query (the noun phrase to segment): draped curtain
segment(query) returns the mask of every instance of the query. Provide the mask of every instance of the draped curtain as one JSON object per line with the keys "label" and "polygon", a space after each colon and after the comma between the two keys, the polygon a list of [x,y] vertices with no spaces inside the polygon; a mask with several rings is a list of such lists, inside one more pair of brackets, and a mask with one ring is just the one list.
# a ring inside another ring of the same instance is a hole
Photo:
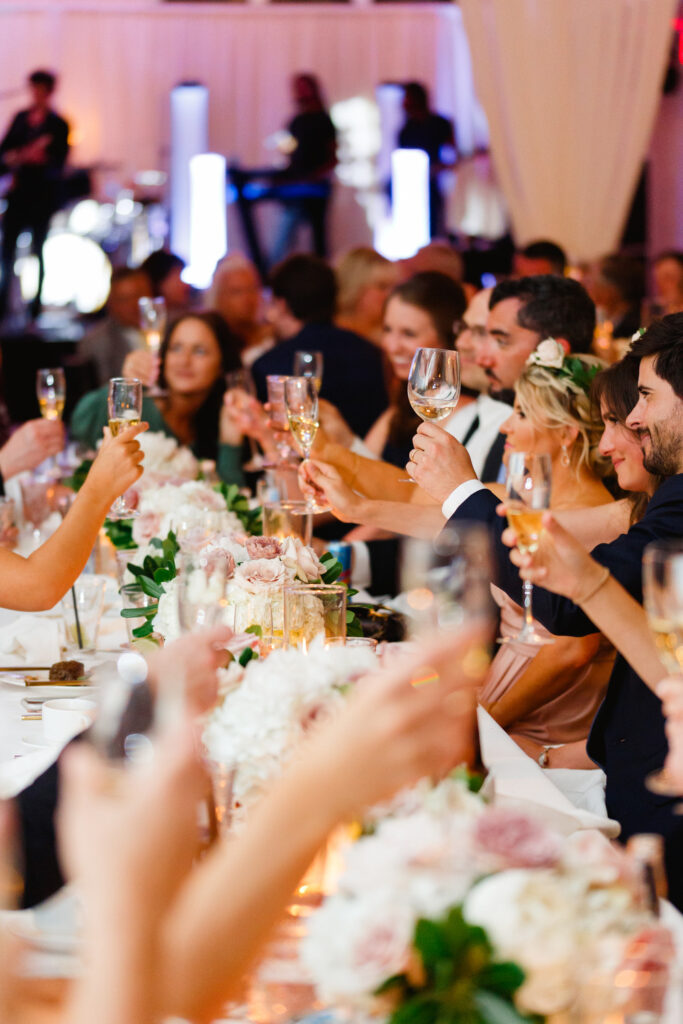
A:
{"label": "draped curtain", "polygon": [[459,0],[470,45],[476,90],[488,117],[492,154],[519,244],[543,237],[561,243],[574,260],[591,260],[617,247],[650,139],[671,37],[671,22],[678,0]]}

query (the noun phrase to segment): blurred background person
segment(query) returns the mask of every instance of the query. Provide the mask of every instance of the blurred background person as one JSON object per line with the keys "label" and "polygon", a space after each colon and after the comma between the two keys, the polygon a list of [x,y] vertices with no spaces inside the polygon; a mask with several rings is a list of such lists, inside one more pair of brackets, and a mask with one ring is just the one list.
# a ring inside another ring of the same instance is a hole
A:
{"label": "blurred background person", "polygon": [[430,109],[429,96],[425,85],[415,80],[404,85],[403,109],[406,119],[398,134],[397,143],[400,148],[421,150],[427,153],[429,160],[430,186],[429,190],[430,208],[430,238],[440,237],[447,233],[444,215],[444,200],[439,177],[441,170],[455,166],[457,159],[454,125],[452,121]]}
{"label": "blurred background person", "polygon": [[638,330],[641,324],[641,308],[645,293],[645,275],[643,262],[618,253],[609,255],[600,260],[586,277],[585,286],[596,306],[598,323],[605,325],[609,321],[612,337],[630,339],[634,332]]}
{"label": "blurred background person", "polygon": [[335,269],[338,289],[336,324],[340,327],[354,332],[376,344],[381,345],[384,306],[392,287],[396,284],[399,272],[397,266],[370,247],[357,247],[346,253],[338,262]]}
{"label": "blurred background person", "polygon": [[144,337],[139,328],[139,299],[152,295],[152,284],[147,274],[140,268],[118,267],[112,272],[109,295],[106,304],[106,316],[90,330],[78,345],[76,358],[79,363],[90,363],[93,376],[92,383],[99,388],[113,377],[120,376],[125,359],[131,350],[144,348]]}
{"label": "blurred background person", "polygon": [[279,343],[253,364],[253,373],[260,401],[267,400],[267,375],[292,373],[294,355],[297,351],[320,352],[323,357],[321,397],[336,406],[356,434],[363,436],[387,406],[388,401],[384,378],[381,354],[374,345],[354,332],[340,328],[333,323],[337,298],[337,283],[333,270],[319,257],[303,254],[290,257],[276,267],[269,278],[272,297],[267,316]]}
{"label": "blurred background person", "polygon": [[211,285],[206,296],[207,306],[217,311],[223,318],[232,332],[242,343],[241,355],[243,364],[249,366],[274,345],[273,333],[263,316],[261,282],[256,268],[252,262],[240,253],[230,253],[217,264]]}
{"label": "blurred background person", "polygon": [[153,252],[144,260],[139,269],[147,275],[152,285],[152,293],[154,297],[161,297],[165,299],[168,315],[172,318],[186,311],[191,302],[192,296],[192,287],[182,280],[182,273],[186,266],[185,261],[175,254],[164,249],[158,249]]}
{"label": "blurred background person", "polygon": [[[152,431],[161,432],[190,447],[197,458],[215,460],[219,476],[225,481],[242,483],[242,438],[223,403],[226,373],[240,368],[239,343],[218,313],[211,312],[193,312],[180,317],[169,325],[161,346],[159,360],[149,349],[130,352],[123,366],[123,376],[139,378],[145,384],[153,384],[156,378],[166,393],[161,397],[144,396],[142,415]],[[72,436],[93,448],[97,445],[108,422],[107,387],[103,387],[84,396],[75,408],[71,423]]]}
{"label": "blurred background person", "polygon": [[683,311],[683,251],[671,250],[660,253],[655,259],[652,268],[654,289],[655,315],[659,316]]}
{"label": "blurred background person", "polygon": [[61,188],[63,171],[69,150],[67,121],[52,109],[51,100],[58,79],[50,71],[36,70],[27,78],[31,101],[30,106],[16,114],[0,144],[0,173],[12,173],[12,182],[2,223],[2,276],[0,280],[0,321],[7,311],[10,289],[13,278],[15,250],[20,233],[26,230],[31,231],[33,252],[38,260],[38,278],[37,293],[31,304],[30,313],[35,319],[41,311],[41,294],[44,275],[43,249],[52,216],[60,207],[62,200]]}
{"label": "blurred background person", "polygon": [[564,250],[554,242],[546,240],[537,240],[516,251],[513,258],[513,277],[522,277],[552,274],[564,276],[567,264],[567,259]]}

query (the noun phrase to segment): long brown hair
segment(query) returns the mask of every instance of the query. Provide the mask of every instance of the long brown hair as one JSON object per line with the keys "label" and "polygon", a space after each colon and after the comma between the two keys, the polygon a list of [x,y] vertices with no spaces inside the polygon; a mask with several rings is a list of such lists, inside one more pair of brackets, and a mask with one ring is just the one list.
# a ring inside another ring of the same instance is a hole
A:
{"label": "long brown hair", "polygon": [[[629,352],[621,360],[598,373],[592,382],[591,397],[596,416],[601,416],[601,405],[604,404],[621,425],[627,429],[626,420],[638,401],[638,379],[640,358]],[[632,506],[631,513],[631,525],[642,518],[650,496],[646,493],[626,492],[625,496],[630,500]],[[653,476],[654,487],[658,486],[662,478]]]}

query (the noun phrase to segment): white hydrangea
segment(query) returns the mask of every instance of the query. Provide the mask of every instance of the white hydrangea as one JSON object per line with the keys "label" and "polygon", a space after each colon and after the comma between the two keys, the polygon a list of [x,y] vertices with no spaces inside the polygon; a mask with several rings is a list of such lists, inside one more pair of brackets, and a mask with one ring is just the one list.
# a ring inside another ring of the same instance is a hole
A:
{"label": "white hydrangea", "polygon": [[236,767],[233,798],[242,815],[260,798],[270,781],[279,775],[308,731],[317,720],[334,712],[344,701],[344,690],[349,680],[377,667],[375,651],[355,648],[325,648],[321,638],[312,643],[306,655],[299,648],[273,651],[266,660],[252,661],[247,665],[240,685],[229,693],[221,706],[214,711],[205,729],[204,740],[209,756],[215,761]]}
{"label": "white hydrangea", "polygon": [[177,477],[189,480],[195,480],[199,471],[199,463],[188,447],[180,446],[177,441],[161,432],[153,432],[147,431],[137,437],[144,454],[144,460],[143,465],[145,473],[152,473]]}

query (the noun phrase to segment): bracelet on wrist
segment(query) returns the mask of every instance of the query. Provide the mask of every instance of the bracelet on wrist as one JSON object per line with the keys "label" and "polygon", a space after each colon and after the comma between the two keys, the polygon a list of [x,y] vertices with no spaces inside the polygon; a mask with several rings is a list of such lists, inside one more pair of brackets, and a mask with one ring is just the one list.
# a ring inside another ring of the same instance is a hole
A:
{"label": "bracelet on wrist", "polygon": [[587,593],[577,596],[574,603],[580,606],[586,603],[594,597],[602,588],[607,582],[610,577],[610,570],[606,567],[602,567],[599,579],[592,588],[589,589]]}

